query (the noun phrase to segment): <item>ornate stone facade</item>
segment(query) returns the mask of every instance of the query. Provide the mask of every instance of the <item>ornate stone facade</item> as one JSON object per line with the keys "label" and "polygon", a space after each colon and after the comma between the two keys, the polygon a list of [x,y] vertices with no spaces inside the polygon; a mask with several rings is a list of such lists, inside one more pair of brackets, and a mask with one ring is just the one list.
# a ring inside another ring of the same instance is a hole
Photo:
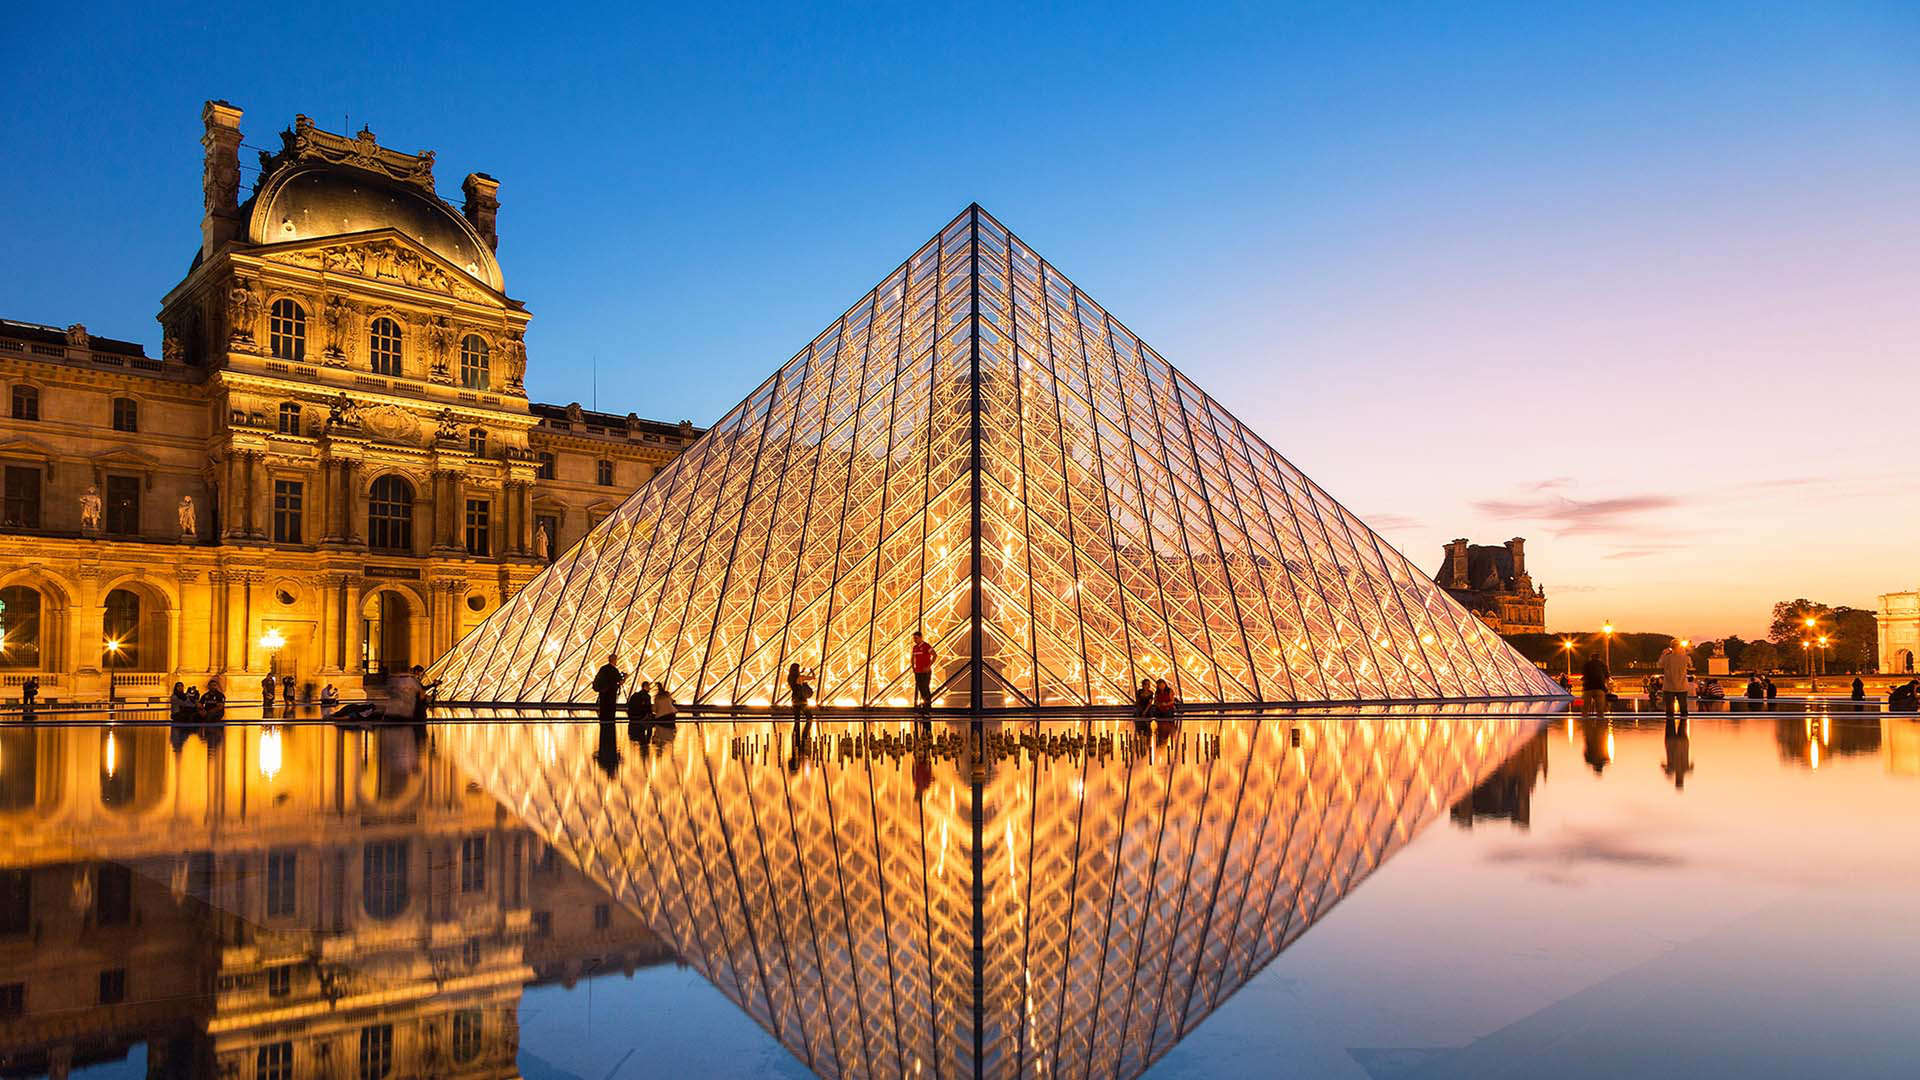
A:
{"label": "ornate stone facade", "polygon": [[1514,538],[1501,545],[1472,545],[1463,537],[1445,545],[1445,561],[1433,578],[1455,599],[1500,634],[1544,633],[1544,588],[1535,585],[1525,565],[1525,538]]}
{"label": "ornate stone facade", "polygon": [[1920,590],[1880,595],[1878,617],[1879,643],[1879,671],[1884,674],[1912,674],[1920,671]]}
{"label": "ornate stone facade", "polygon": [[526,401],[525,305],[507,295],[497,259],[498,182],[473,173],[460,209],[433,195],[432,156],[382,149],[370,132],[335,136],[298,117],[244,203],[238,200],[239,109],[213,101],[205,106],[202,243],[188,275],[161,299],[162,356],[73,327],[0,321],[0,605],[0,694],[38,678],[42,699],[164,692],[173,680],[227,676],[231,695],[252,697],[268,670],[354,695],[361,675],[434,658],[693,440],[696,428]]}

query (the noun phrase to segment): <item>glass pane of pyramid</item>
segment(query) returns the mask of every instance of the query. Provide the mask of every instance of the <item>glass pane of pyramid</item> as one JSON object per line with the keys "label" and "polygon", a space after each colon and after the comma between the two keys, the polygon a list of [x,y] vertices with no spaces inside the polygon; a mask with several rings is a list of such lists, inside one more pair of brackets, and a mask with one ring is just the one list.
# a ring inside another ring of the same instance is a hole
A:
{"label": "glass pane of pyramid", "polygon": [[911,705],[910,635],[918,629],[936,648],[935,705],[959,709],[1114,705],[1130,701],[1140,681],[1166,679],[1186,704],[1421,700],[1559,695],[1558,687],[1206,393],[977,206],[958,217],[742,401],[691,447],[437,664],[443,701],[588,701],[592,674],[608,656],[635,681],[665,682],[683,704],[770,707],[786,702],[789,665],[812,670],[819,704],[878,707]]}

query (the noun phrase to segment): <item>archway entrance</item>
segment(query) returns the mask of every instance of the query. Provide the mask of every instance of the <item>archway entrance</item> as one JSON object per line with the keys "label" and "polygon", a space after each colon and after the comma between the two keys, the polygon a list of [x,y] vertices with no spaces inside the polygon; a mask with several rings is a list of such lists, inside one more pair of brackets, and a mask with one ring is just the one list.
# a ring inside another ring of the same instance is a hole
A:
{"label": "archway entrance", "polygon": [[1899,649],[1894,651],[1891,658],[1893,671],[1900,674],[1912,674],[1915,670],[1915,655],[1912,650],[1904,649]]}
{"label": "archway entrance", "polygon": [[34,587],[18,585],[0,589],[0,668],[38,670],[43,668],[42,640],[43,608],[42,594]]}
{"label": "archway entrance", "polygon": [[134,672],[165,672],[169,670],[168,626],[165,606],[152,597],[130,588],[111,589],[104,598],[102,666],[118,670]]}
{"label": "archway entrance", "polygon": [[362,608],[361,669],[368,674],[384,674],[409,667],[413,662],[411,655],[412,610],[406,597],[392,589],[385,589],[368,596]]}

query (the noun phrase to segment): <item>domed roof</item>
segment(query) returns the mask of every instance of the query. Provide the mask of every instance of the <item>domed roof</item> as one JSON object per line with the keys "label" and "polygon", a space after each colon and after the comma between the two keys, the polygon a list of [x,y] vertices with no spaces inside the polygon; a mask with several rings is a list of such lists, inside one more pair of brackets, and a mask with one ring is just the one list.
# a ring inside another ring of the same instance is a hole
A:
{"label": "domed roof", "polygon": [[248,231],[251,243],[270,244],[362,233],[390,227],[406,235],[496,291],[504,291],[502,275],[494,255],[468,221],[448,205],[417,187],[347,166],[300,165],[275,174],[255,198]]}

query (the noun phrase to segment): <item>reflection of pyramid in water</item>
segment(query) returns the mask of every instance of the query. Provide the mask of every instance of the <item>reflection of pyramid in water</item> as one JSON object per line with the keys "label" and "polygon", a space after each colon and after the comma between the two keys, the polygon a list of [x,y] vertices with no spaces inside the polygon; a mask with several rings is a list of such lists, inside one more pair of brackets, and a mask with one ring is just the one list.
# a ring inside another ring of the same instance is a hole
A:
{"label": "reflection of pyramid in water", "polygon": [[942,704],[967,708],[1125,703],[1141,677],[1168,677],[1186,702],[1339,701],[1554,695],[1559,689],[1338,504],[983,212],[971,207],[437,664],[446,700],[585,701],[594,669],[611,652],[636,679],[665,680],[683,703],[765,706],[783,697],[789,662],[816,669],[819,701],[836,704],[908,704],[908,635],[923,627],[943,658],[936,677]]}
{"label": "reflection of pyramid in water", "polygon": [[[641,761],[634,747],[616,780],[595,768],[592,725],[474,723],[441,728],[441,744],[465,772],[642,918],[688,962],[817,1073],[827,1076],[1135,1076],[1157,1059],[1540,727],[1537,721],[1485,717],[1430,720],[1358,716],[1296,722],[1188,720],[1185,733],[1219,737],[1219,756],[1145,762],[1019,759],[971,779],[966,766],[934,761],[926,793],[916,795],[912,763],[854,758],[799,768],[743,760],[734,749],[778,730],[771,724],[686,725],[662,756]],[[1080,732],[1079,724],[1012,727],[1013,731]]]}

